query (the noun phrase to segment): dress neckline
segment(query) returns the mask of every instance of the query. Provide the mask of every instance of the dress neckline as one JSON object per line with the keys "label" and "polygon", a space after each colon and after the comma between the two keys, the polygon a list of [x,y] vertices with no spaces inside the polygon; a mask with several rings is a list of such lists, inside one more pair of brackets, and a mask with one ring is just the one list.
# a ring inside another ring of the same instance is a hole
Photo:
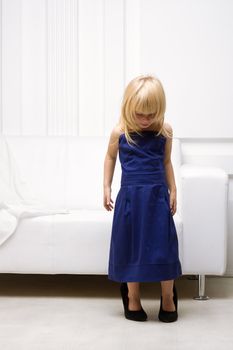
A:
{"label": "dress neckline", "polygon": [[[155,134],[156,133],[158,133],[158,131],[150,130],[144,130],[140,131],[140,133],[149,132],[151,132]],[[136,131],[130,131],[129,134],[137,134]],[[125,134],[124,132],[119,135],[122,136],[120,135],[125,135]]]}
{"label": "dress neckline", "polygon": [[[138,132],[157,132],[159,131],[149,130],[142,130],[140,131]],[[133,133],[137,131],[132,131],[130,133],[132,132]]]}
{"label": "dress neckline", "polygon": [[[163,134],[157,135],[156,136],[156,132],[157,132],[159,131],[148,130],[144,130],[141,132],[143,136],[144,133],[144,137],[146,135],[151,135],[153,132],[153,134],[156,138],[160,138],[166,140],[166,138]],[[140,134],[139,136],[135,131],[130,131],[132,132],[128,132],[133,135],[137,135],[139,138]],[[119,140],[124,136],[125,139],[125,133],[121,133],[119,136]]]}
{"label": "dress neckline", "polygon": [[[139,133],[148,132],[158,133],[160,131],[148,130],[141,130],[143,131],[139,131]],[[136,134],[138,132],[134,131],[130,131],[129,134],[134,133]],[[126,134],[124,132],[119,135]]]}

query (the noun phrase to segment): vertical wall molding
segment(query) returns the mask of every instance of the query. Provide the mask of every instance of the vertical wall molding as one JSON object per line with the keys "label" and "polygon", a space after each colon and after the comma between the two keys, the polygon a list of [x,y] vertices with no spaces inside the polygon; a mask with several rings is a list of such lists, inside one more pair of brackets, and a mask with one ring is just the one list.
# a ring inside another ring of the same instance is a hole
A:
{"label": "vertical wall molding", "polygon": [[124,85],[127,85],[129,81],[138,75],[143,74],[141,70],[141,0],[125,0],[125,7],[124,11],[125,15],[125,31],[124,35],[125,41],[124,49],[125,53],[125,60],[124,64],[125,68],[124,81]]}
{"label": "vertical wall molding", "polygon": [[79,0],[79,10],[78,25],[79,39],[78,43],[79,57],[79,75],[79,128],[78,132],[80,136],[97,135],[101,135],[103,132],[102,128],[103,124],[102,122],[104,113],[103,112],[103,103],[104,91],[103,87],[104,81],[104,69],[103,64],[104,54],[103,50],[104,36],[104,0],[98,0],[94,1],[90,0]]}
{"label": "vertical wall molding", "polygon": [[2,28],[1,37],[1,65],[2,69],[1,80],[2,94],[1,92],[2,101],[2,134],[16,134],[21,135],[21,19],[20,21],[21,13],[21,1],[9,0],[2,0],[1,5],[1,19],[2,23],[1,30]]}
{"label": "vertical wall molding", "polygon": [[78,56],[77,52],[78,32],[78,27],[77,23],[78,17],[78,2],[75,0],[47,0],[47,9],[48,13],[47,18],[47,57],[48,67],[47,71],[48,93],[48,135],[77,135],[78,108],[78,85],[77,74]]}
{"label": "vertical wall molding", "polygon": [[124,86],[124,4],[125,0],[112,0],[114,1],[105,0],[104,7],[104,49],[104,122],[102,133],[108,135],[119,118],[121,98]]}
{"label": "vertical wall molding", "polygon": [[0,47],[1,51],[0,56],[0,134],[4,133],[3,132],[2,117],[2,0],[0,0]]}
{"label": "vertical wall molding", "polygon": [[122,97],[125,86],[133,76],[140,74],[140,0],[0,0],[1,21],[1,104],[0,133],[7,135],[35,135],[48,136],[52,135],[83,136],[102,136],[109,133],[115,123],[119,120]]}

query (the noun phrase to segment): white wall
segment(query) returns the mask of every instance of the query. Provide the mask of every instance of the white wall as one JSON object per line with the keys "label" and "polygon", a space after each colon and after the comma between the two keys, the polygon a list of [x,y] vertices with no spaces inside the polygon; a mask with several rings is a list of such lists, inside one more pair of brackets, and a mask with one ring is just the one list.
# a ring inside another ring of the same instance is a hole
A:
{"label": "white wall", "polygon": [[[230,177],[229,200],[229,215],[233,210],[233,103],[233,71],[231,62],[233,62],[233,23],[231,19],[233,14],[233,1],[229,0],[28,0],[1,0],[1,58],[0,133],[6,135],[63,135],[80,136],[91,135],[95,136],[108,135],[119,116],[121,99],[124,87],[134,76],[145,73],[156,74],[161,80],[165,89],[167,100],[166,120],[173,126],[174,136],[181,139],[185,162],[219,166],[226,170]],[[228,261],[227,274],[233,275],[233,218],[229,216]]]}
{"label": "white wall", "polygon": [[233,90],[232,86],[233,76],[232,64],[233,60],[233,0],[142,0],[141,5],[141,71],[157,73],[164,85],[167,96],[167,118],[173,123],[177,137],[223,137],[233,137]]}

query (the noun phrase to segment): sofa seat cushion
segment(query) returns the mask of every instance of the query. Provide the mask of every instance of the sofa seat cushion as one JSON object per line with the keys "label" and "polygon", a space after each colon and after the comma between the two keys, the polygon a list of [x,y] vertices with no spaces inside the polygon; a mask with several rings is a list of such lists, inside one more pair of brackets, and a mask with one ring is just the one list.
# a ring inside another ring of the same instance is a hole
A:
{"label": "sofa seat cushion", "polygon": [[[109,212],[102,210],[70,210],[69,214],[58,214],[27,218],[21,220],[16,231],[0,248],[0,271],[15,273],[52,273],[50,274],[62,273],[103,274],[103,266],[105,266],[104,274],[107,274],[108,264],[108,259],[113,211]],[[176,212],[174,219],[178,235],[179,245],[182,245],[182,223],[179,215]],[[182,251],[180,248],[180,257],[182,261]]]}

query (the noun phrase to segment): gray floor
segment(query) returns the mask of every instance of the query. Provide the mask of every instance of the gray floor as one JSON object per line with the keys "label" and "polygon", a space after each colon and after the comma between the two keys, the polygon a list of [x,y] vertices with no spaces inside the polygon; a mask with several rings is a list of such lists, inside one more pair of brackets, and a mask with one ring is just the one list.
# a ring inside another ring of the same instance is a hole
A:
{"label": "gray floor", "polygon": [[0,349],[5,350],[12,349],[17,350],[24,349],[57,350],[61,349],[90,350],[95,349],[122,350],[126,349],[145,350],[155,349],[182,350],[196,349],[201,350],[228,350],[233,349],[233,278],[210,276],[206,277],[206,293],[211,299],[207,301],[199,301],[193,300],[193,296],[197,294],[197,281],[190,278],[191,276],[183,276],[176,280],[178,296],[178,311],[179,317],[177,321],[169,324],[161,322],[157,319],[160,300],[160,282],[141,283],[141,303],[148,315],[148,320],[144,322],[131,321],[124,318],[118,283],[111,281],[104,275],[38,275],[0,274]]}

